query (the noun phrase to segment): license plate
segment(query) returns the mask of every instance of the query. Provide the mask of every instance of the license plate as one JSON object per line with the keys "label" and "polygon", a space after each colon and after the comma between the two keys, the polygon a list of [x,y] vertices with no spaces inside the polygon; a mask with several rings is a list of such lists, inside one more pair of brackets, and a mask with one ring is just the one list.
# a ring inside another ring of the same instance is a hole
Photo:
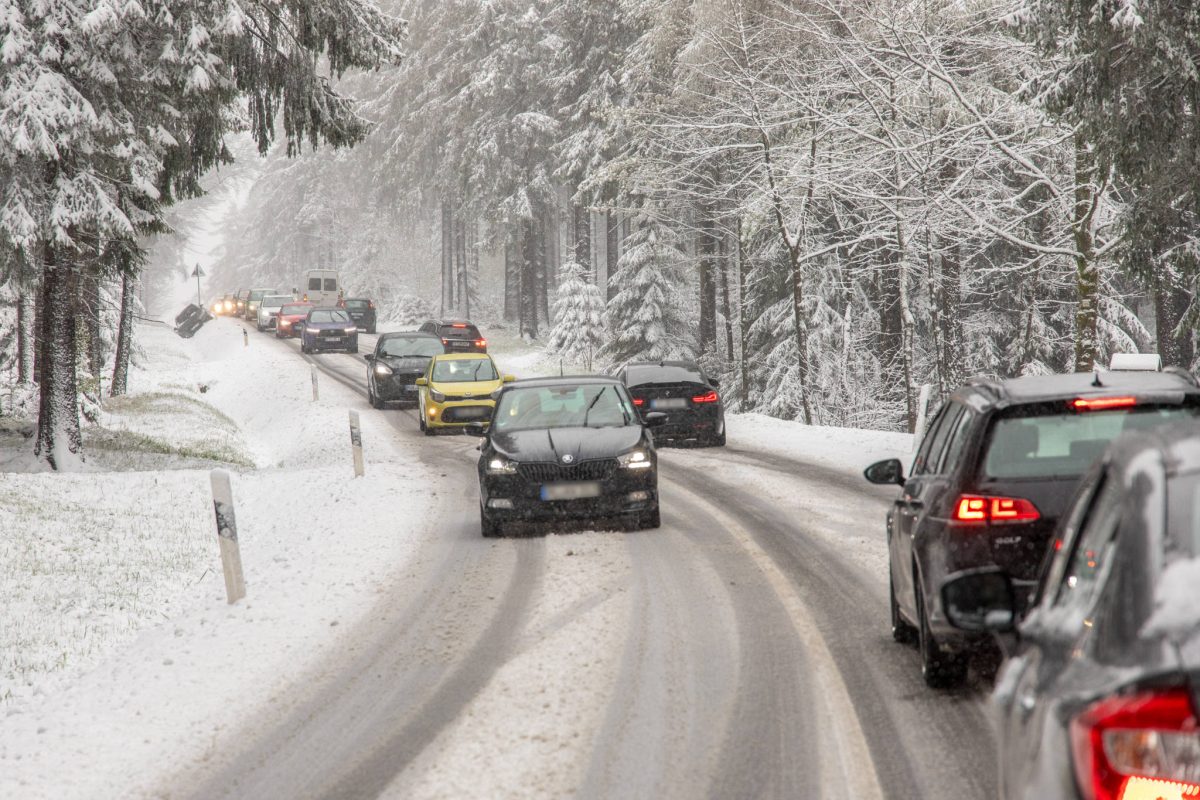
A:
{"label": "license plate", "polygon": [[574,482],[547,484],[542,486],[540,496],[543,501],[557,501],[593,498],[601,496],[601,485],[597,482],[585,481],[583,482]]}
{"label": "license plate", "polygon": [[656,410],[677,410],[687,408],[687,400],[684,398],[665,398],[651,400],[651,409]]}
{"label": "license plate", "polygon": [[470,347],[470,343],[465,341],[453,341],[449,344],[453,347],[466,349]]}
{"label": "license plate", "polygon": [[491,409],[484,407],[463,407],[455,410],[455,415],[459,418],[475,418],[486,417],[490,413]]}
{"label": "license plate", "polygon": [[417,391],[417,387],[413,384],[406,384],[402,386],[402,390],[406,393],[413,393]]}
{"label": "license plate", "polygon": [[322,337],[323,342],[335,343],[339,343],[342,341],[342,337],[338,336],[331,336],[327,337]]}

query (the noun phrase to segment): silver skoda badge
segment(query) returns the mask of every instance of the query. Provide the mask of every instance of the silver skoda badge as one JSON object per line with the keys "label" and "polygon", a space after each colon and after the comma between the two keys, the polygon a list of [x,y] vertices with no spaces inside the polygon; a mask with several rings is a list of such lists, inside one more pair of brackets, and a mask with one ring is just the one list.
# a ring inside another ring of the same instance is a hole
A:
{"label": "silver skoda badge", "polygon": [[574,460],[574,456],[571,454],[564,454],[561,458],[562,463],[567,464],[571,464]]}

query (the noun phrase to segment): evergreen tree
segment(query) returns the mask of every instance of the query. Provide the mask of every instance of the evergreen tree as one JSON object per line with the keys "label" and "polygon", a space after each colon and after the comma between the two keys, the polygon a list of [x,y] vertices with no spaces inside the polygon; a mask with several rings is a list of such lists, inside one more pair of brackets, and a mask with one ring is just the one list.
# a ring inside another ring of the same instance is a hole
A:
{"label": "evergreen tree", "polygon": [[678,302],[680,265],[684,256],[678,247],[673,233],[655,219],[643,215],[623,245],[615,280],[620,289],[607,305],[605,319],[610,339],[601,352],[601,357],[610,364],[617,365],[633,360],[656,360],[691,357],[693,353],[687,324]]}
{"label": "evergreen tree", "polygon": [[604,300],[598,287],[588,280],[588,275],[580,264],[574,261],[569,261],[563,265],[553,312],[555,323],[550,335],[549,347],[570,361],[583,364],[588,371],[592,370],[593,359],[603,344],[604,336]]}

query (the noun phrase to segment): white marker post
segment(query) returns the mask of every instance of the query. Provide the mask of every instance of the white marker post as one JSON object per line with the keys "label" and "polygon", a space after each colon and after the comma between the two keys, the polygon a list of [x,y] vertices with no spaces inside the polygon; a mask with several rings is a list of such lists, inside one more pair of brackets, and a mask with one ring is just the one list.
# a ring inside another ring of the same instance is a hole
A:
{"label": "white marker post", "polygon": [[357,477],[362,477],[364,474],[364,464],[359,416],[357,410],[350,410],[349,414],[350,434],[355,475]]}
{"label": "white marker post", "polygon": [[311,365],[310,368],[311,373],[312,395],[313,402],[319,401],[318,376],[318,371],[316,365]]}
{"label": "white marker post", "polygon": [[248,347],[248,332],[244,327],[243,329],[243,333],[244,347]]}
{"label": "white marker post", "polygon": [[232,604],[245,597],[244,579],[237,534],[237,529],[229,473],[222,469],[215,469],[210,473],[216,523],[228,602]]}

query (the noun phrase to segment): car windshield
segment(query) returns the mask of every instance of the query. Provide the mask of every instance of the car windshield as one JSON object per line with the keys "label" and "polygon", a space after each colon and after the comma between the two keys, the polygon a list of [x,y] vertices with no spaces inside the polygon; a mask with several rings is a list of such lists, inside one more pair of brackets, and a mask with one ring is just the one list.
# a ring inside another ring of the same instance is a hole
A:
{"label": "car windshield", "polygon": [[986,479],[1073,477],[1081,476],[1103,452],[1114,438],[1125,431],[1143,429],[1194,416],[1196,408],[1181,406],[1134,406],[1129,408],[1075,413],[1036,413],[1021,415],[1019,406],[1016,415],[1008,415],[995,421],[988,440],[982,476]]}
{"label": "car windshield", "polygon": [[640,365],[628,367],[626,373],[626,382],[629,386],[654,383],[706,383],[705,379],[697,368],[674,365]]}
{"label": "car windshield", "polygon": [[398,357],[430,357],[446,352],[439,339],[421,336],[422,337],[397,337],[384,339],[380,344],[379,355]]}
{"label": "car windshield", "polygon": [[492,428],[497,431],[506,431],[574,427],[606,427],[631,425],[636,418],[632,406],[617,387],[611,384],[586,384],[575,386],[561,386],[510,388],[502,394],[492,421]]}
{"label": "car windshield", "polygon": [[480,336],[478,329],[471,325],[455,324],[457,325],[446,325],[441,327],[441,336],[445,338],[466,339],[478,339]]}
{"label": "car windshield", "polygon": [[283,306],[280,310],[281,315],[289,315],[306,314],[311,307],[310,305],[304,304],[293,304]]}
{"label": "car windshield", "polygon": [[368,307],[368,300],[349,299],[344,301],[347,308],[358,309],[364,309]]}
{"label": "car windshield", "polygon": [[479,381],[491,381],[498,380],[498,375],[490,358],[479,358],[477,359],[450,359],[438,361],[434,366],[432,378],[434,382],[447,383],[455,383]]}
{"label": "car windshield", "polygon": [[308,321],[317,324],[326,323],[349,323],[351,320],[345,312],[337,309],[318,309],[313,311],[309,314]]}

